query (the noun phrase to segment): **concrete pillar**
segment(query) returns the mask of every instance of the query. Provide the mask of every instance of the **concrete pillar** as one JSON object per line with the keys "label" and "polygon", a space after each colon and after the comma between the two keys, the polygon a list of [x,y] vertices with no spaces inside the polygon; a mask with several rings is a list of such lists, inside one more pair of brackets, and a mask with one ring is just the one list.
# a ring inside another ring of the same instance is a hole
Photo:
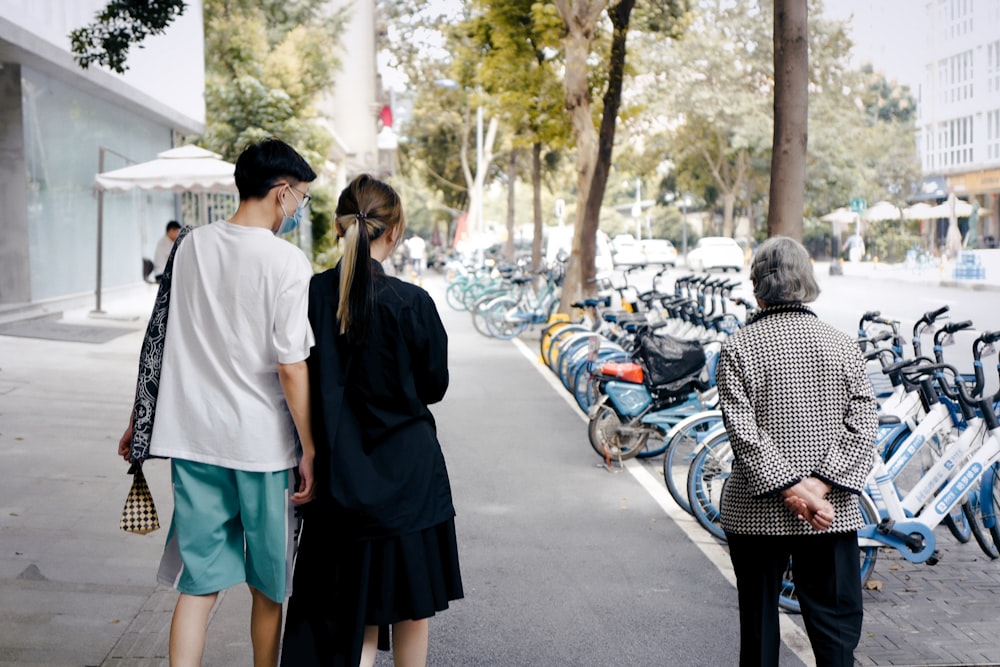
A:
{"label": "concrete pillar", "polygon": [[0,63],[0,305],[30,302],[29,232],[27,208],[27,190],[21,82],[21,68],[18,64]]}

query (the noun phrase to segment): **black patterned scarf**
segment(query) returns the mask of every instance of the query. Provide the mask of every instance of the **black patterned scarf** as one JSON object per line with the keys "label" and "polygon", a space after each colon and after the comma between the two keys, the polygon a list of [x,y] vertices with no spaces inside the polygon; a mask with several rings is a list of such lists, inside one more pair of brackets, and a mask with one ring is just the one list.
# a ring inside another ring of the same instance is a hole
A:
{"label": "black patterned scarf", "polygon": [[191,230],[191,226],[185,226],[180,231],[166,263],[160,282],[159,287],[140,353],[136,393],[133,411],[133,426],[130,447],[130,460],[134,463],[140,463],[149,457],[149,450],[162,365],[170,297],[172,272],[174,257],[182,240]]}

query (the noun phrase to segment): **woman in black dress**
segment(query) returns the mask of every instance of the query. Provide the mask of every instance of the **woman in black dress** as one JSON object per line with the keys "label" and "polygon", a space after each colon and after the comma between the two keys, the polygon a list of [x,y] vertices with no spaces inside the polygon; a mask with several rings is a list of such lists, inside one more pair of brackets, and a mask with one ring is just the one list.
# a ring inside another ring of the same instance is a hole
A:
{"label": "woman in black dress", "polygon": [[398,667],[421,666],[427,662],[428,618],[463,596],[449,480],[429,404],[442,400],[448,384],[447,337],[431,297],[419,287],[385,275],[381,265],[402,238],[405,225],[399,197],[389,185],[362,174],[341,193],[336,210],[336,228],[344,243],[344,255],[337,267],[312,278],[309,312],[317,343],[309,359],[316,450],[316,500],[304,509],[302,530],[282,650],[282,665],[299,667],[311,665],[373,665],[379,631],[391,625],[394,662]]}

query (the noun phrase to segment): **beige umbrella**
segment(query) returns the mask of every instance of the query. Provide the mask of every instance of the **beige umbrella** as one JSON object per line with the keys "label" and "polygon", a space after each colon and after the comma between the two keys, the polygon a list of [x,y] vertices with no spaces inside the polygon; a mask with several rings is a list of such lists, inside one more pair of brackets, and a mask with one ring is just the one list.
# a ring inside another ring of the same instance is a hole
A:
{"label": "beige umbrella", "polygon": [[938,218],[950,218],[953,216],[957,218],[971,216],[973,208],[969,202],[958,199],[952,192],[946,201],[931,208],[929,217]]}
{"label": "beige umbrella", "polygon": [[972,205],[962,200],[957,199],[954,193],[950,193],[946,201],[932,208],[931,213],[934,218],[948,218],[949,222],[945,242],[945,250],[949,257],[955,257],[961,249],[962,243],[962,236],[957,221],[959,217],[968,217],[972,212]]}
{"label": "beige umbrella", "polygon": [[881,201],[867,209],[861,214],[861,218],[867,222],[886,220],[899,220],[901,216],[901,212],[899,208],[887,201]]}
{"label": "beige umbrella", "polygon": [[[134,189],[160,191],[208,193],[237,193],[234,176],[235,165],[222,160],[220,155],[195,145],[185,145],[158,153],[156,159],[107,172],[103,172],[104,148],[99,149],[99,172],[95,176],[95,189],[97,193],[97,211],[96,302],[95,313],[101,313],[103,254],[103,201],[106,192],[125,192]],[[203,211],[207,211],[207,201],[202,193],[201,204]]]}
{"label": "beige umbrella", "polygon": [[821,217],[820,220],[826,222],[842,224],[849,224],[856,221],[857,217],[857,214],[845,207],[841,207]]}
{"label": "beige umbrella", "polygon": [[234,178],[235,165],[221,159],[220,155],[194,145],[187,145],[160,152],[154,160],[95,175],[95,186],[99,191],[122,192],[134,189],[181,192],[219,192],[236,193]]}
{"label": "beige umbrella", "polygon": [[932,212],[933,207],[924,202],[920,202],[903,210],[903,218],[907,220],[924,220],[936,217]]}

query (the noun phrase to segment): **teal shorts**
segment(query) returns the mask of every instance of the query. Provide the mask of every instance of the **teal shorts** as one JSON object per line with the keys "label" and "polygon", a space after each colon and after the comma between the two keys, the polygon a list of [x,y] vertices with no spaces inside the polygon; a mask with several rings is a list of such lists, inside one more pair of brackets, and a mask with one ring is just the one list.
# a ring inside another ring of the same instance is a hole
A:
{"label": "teal shorts", "polygon": [[173,516],[157,578],[159,582],[191,595],[206,595],[246,582],[274,601],[281,603],[291,594],[292,572],[298,527],[289,489],[294,486],[293,471],[265,472],[246,472],[187,460],[171,459],[174,505]]}

